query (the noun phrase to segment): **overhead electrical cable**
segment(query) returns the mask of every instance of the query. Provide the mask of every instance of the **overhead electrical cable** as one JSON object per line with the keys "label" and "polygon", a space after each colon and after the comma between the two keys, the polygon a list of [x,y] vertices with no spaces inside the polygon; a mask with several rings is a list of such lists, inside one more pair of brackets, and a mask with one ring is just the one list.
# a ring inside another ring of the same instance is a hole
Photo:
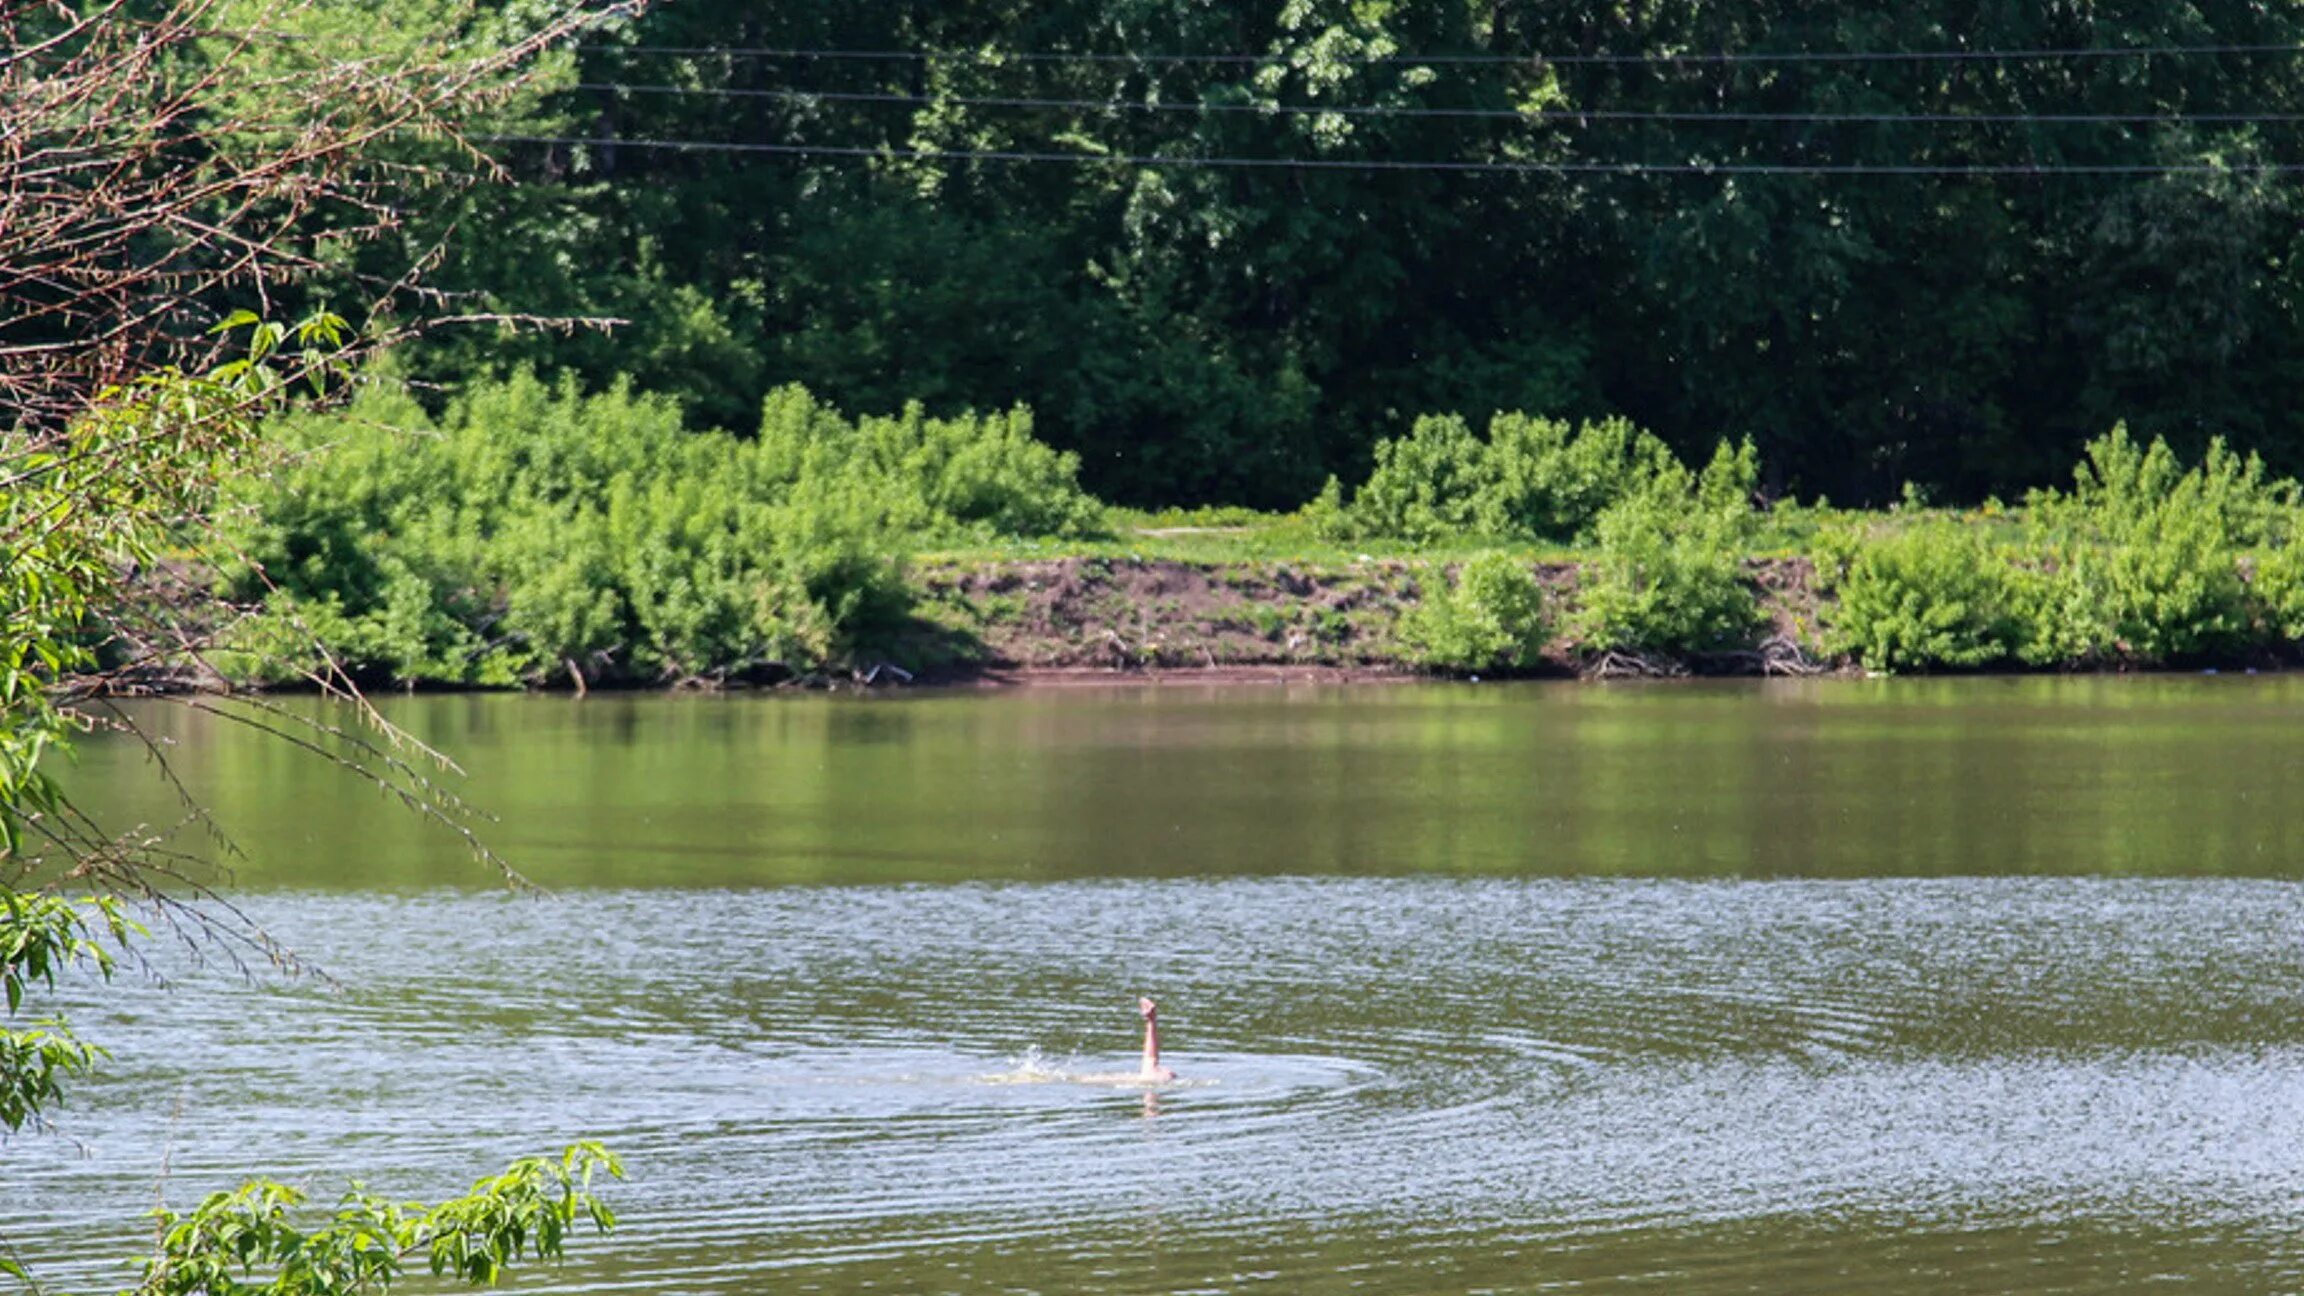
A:
{"label": "overhead electrical cable", "polygon": [[[1321,56],[1317,62],[1353,65],[1645,65],[2020,61],[2304,54],[2304,43],[2267,43],[2102,47],[1837,51],[1744,51],[1649,53],[1408,54]],[[577,47],[584,52],[673,57],[715,57],[776,60],[1015,63],[1092,63],[1146,65],[1247,65],[1286,64],[1302,56],[1292,53],[1126,53],[1082,51],[926,50],[589,44]]]}
{"label": "overhead electrical cable", "polygon": [[797,102],[864,103],[924,107],[948,105],[994,108],[1167,113],[1222,113],[1259,115],[1485,119],[1533,122],[1594,120],[1757,123],[1988,124],[2272,124],[2304,122],[2304,113],[1952,113],[1738,111],[1668,111],[1556,108],[1533,110],[1374,105],[1268,105],[1251,103],[1107,100],[679,86],[585,81],[570,87],[576,91]]}
{"label": "overhead electrical cable", "polygon": [[1156,154],[1098,154],[1044,150],[926,150],[834,145],[528,135],[473,135],[474,142],[574,147],[659,149],[689,152],[866,158],[893,161],[954,162],[973,161],[1225,169],[1524,174],[1618,174],[1878,176],[2142,176],[2179,174],[2290,173],[2304,171],[2304,163],[2044,164],[1853,164],[1563,161],[1551,163],[1384,159],[1205,157]]}

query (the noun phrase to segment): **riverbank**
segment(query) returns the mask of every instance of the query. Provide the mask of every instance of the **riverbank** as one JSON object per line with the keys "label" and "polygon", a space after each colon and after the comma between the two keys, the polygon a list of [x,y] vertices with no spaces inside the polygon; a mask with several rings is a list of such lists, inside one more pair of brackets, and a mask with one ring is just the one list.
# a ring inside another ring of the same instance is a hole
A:
{"label": "riverbank", "polygon": [[[1740,563],[1740,583],[1757,611],[1743,639],[1710,653],[1599,648],[1576,635],[1578,605],[1596,559],[1504,557],[1509,566],[1526,572],[1540,598],[1531,649],[1519,661],[1466,665],[1432,661],[1414,629],[1435,598],[1446,600],[1471,558],[1382,556],[1281,560],[1111,556],[1101,553],[1052,557],[929,555],[905,570],[908,611],[839,662],[798,668],[777,661],[645,680],[570,666],[521,681],[410,680],[356,665],[349,672],[361,688],[434,691],[696,689],[937,686],[1058,688],[1119,682],[1202,684],[1368,684],[1464,677],[1582,679],[1863,675],[1868,665],[1834,632],[1843,597],[1805,556],[1749,557]],[[245,652],[228,651],[182,660],[131,642],[127,656],[175,665],[124,672],[114,681],[122,692],[260,691],[309,687],[309,678],[276,662],[259,670]],[[2258,639],[2170,660],[2116,650],[2043,663],[2004,661],[1966,670],[2115,674],[2155,670],[2282,669],[2295,664],[2295,645]],[[232,610],[210,600],[178,569],[146,576],[147,604],[165,602],[167,624],[231,624]]]}
{"label": "riverbank", "polygon": [[[1748,643],[1713,653],[1671,654],[1598,650],[1576,638],[1563,615],[1548,618],[1540,645],[1520,664],[1443,672],[1417,660],[1406,625],[1462,564],[1394,558],[1363,558],[1337,562],[1192,561],[1173,559],[1066,557],[1032,560],[924,560],[913,572],[917,629],[889,642],[889,657],[916,678],[940,683],[1055,684],[1129,676],[1227,682],[1281,679],[1358,682],[1472,673],[1556,678],[1694,674],[1811,674],[1849,667],[1822,648],[1813,564],[1801,557],[1747,560],[1745,574],[1757,597],[1762,627]],[[1548,607],[1572,606],[1586,566],[1569,560],[1525,563]]]}
{"label": "riverbank", "polygon": [[2304,488],[2213,442],[2195,462],[2116,429],[2089,445],[2069,487],[1950,511],[1913,492],[1886,509],[1852,510],[1770,496],[1753,445],[1720,443],[1700,467],[1621,419],[1582,424],[1498,414],[1484,435],[1457,418],[1426,418],[1383,447],[1357,487],[1334,482],[1296,511],[1142,511],[1112,507],[1078,488],[1076,460],[1032,439],[1025,417],[846,416],[791,388],[766,405],[754,436],[688,430],[676,407],[522,377],[470,389],[436,419],[398,394],[365,391],[350,411],[298,415],[273,428],[285,458],[233,505],[208,554],[186,557],[227,611],[215,661],[227,679],[260,687],[340,671],[366,684],[416,688],[728,687],[813,681],[1008,678],[1018,672],[1285,669],[1494,677],[2197,668],[2293,660],[2304,638]]}
{"label": "riverbank", "polygon": [[[1857,669],[1821,646],[1813,565],[1805,558],[1754,558],[1744,564],[1766,627],[1749,645],[1714,654],[1674,655],[1595,651],[1555,623],[1535,652],[1517,666],[1447,669],[1419,660],[1404,628],[1463,565],[1445,558],[1359,557],[1312,560],[1209,560],[1081,555],[1026,559],[946,556],[920,558],[905,573],[911,609],[899,623],[864,644],[843,664],[799,671],[781,663],[642,681],[568,669],[523,682],[531,690],[865,686],[1061,687],[1124,681],[1218,684],[1402,682],[1454,676],[1553,678],[1700,675],[1812,674]],[[119,673],[118,692],[292,691],[310,685],[304,674],[233,649],[178,658],[123,622],[118,656],[152,665]],[[181,567],[163,567],[142,576],[137,626],[206,627],[195,636],[232,644],[237,615]],[[1572,607],[1586,563],[1555,559],[1524,563],[1550,608]],[[362,688],[497,692],[507,684],[402,679],[354,664],[349,671]],[[291,642],[274,632],[270,650],[280,654]]]}

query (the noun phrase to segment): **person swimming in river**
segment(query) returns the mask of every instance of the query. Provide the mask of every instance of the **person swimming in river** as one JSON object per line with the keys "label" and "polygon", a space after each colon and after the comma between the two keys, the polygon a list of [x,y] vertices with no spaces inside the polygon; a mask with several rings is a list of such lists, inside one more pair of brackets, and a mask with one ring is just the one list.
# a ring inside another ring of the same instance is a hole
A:
{"label": "person swimming in river", "polygon": [[1144,1041],[1138,1079],[1149,1082],[1174,1081],[1177,1077],[1174,1071],[1161,1065],[1156,1002],[1148,997],[1139,997],[1139,1011],[1144,1023]]}
{"label": "person swimming in river", "polygon": [[1038,1064],[1036,1054],[1015,1071],[984,1077],[988,1081],[1004,1083],[1036,1082],[1054,1080],[1101,1086],[1135,1087],[1162,1084],[1177,1080],[1177,1072],[1161,1064],[1156,1002],[1148,997],[1139,997],[1138,1006],[1144,1025],[1144,1039],[1140,1065],[1136,1071],[1085,1073],[1044,1068]]}

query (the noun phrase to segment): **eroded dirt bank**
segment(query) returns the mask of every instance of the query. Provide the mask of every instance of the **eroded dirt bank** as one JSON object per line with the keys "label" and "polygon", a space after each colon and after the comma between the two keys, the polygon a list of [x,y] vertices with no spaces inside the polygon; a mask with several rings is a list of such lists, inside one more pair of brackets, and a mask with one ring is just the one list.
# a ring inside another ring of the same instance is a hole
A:
{"label": "eroded dirt bank", "polygon": [[[1206,681],[1310,680],[1332,682],[1415,678],[1429,674],[1401,644],[1400,619],[1418,604],[1425,584],[1447,571],[1441,566],[1381,558],[1337,565],[1280,562],[1200,563],[1166,560],[1060,558],[1001,562],[925,562],[915,570],[922,632],[905,653],[923,665],[922,678],[946,682],[1058,684],[1107,681],[1120,676]],[[1815,648],[1816,600],[1806,559],[1762,559],[1748,565],[1771,627],[1761,647],[1684,661],[1601,654],[1557,631],[1528,675],[1811,672],[1824,666]],[[1572,599],[1578,574],[1574,563],[1550,563],[1535,568],[1555,615]]]}

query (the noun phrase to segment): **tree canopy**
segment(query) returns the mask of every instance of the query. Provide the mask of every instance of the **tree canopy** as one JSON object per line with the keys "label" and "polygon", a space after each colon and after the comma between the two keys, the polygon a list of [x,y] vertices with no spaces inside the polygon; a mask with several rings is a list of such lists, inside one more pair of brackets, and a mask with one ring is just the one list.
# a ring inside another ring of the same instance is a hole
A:
{"label": "tree canopy", "polygon": [[2304,431],[2284,399],[2303,322],[2293,249],[2304,16],[2275,6],[1979,6],[1966,1],[1648,6],[1266,0],[1214,7],[1163,0],[745,5],[697,0],[644,15],[585,45],[554,90],[485,132],[521,182],[444,202],[428,219],[456,231],[437,280],[502,308],[628,320],[609,334],[443,337],[421,356],[421,374],[446,382],[534,363],[680,398],[695,425],[748,429],[766,392],[794,381],[855,414],[1033,408],[1042,437],[1081,456],[1084,486],[1121,503],[1298,505],[1330,474],[1364,477],[1374,444],[1424,413],[1628,416],[1692,457],[1722,437],[1754,439],[1775,489],[1879,502],[1910,479],[1947,498],[2007,497],[2048,481],[2115,420],[2195,454],[2220,434],[2290,472],[2304,465]]}

